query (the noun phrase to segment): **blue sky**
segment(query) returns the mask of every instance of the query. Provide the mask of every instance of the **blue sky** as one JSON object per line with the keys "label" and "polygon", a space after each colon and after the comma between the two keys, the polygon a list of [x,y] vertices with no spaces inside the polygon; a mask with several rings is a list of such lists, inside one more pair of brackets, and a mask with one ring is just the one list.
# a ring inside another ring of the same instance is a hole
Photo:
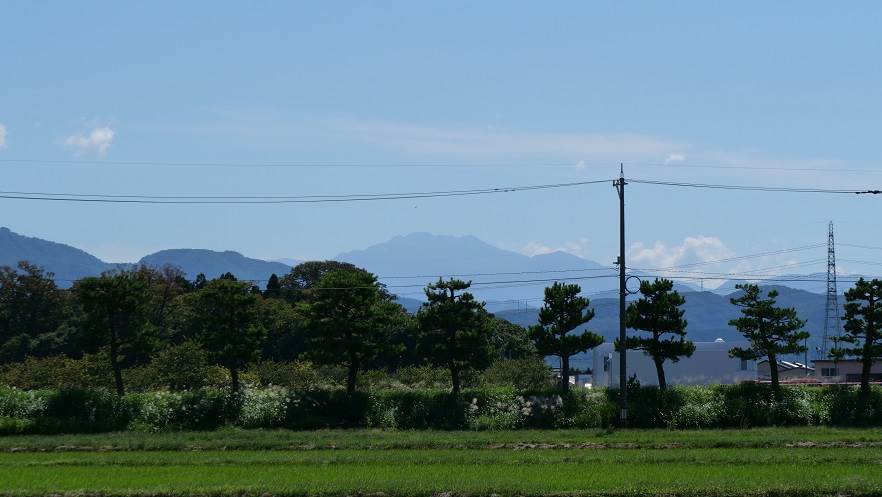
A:
{"label": "blue sky", "polygon": [[[838,5],[822,2],[560,2],[552,6],[515,2],[148,2],[6,2],[0,8],[0,119],[2,190],[163,195],[280,195],[435,190],[535,184],[611,178],[622,161],[630,177],[728,183],[859,188],[882,186],[880,26],[882,5],[872,1]],[[470,198],[305,206],[119,206],[0,201],[0,223],[18,232],[74,244],[111,261],[131,260],[168,246],[233,249],[258,258],[322,258],[414,231],[475,235],[492,244],[530,254],[560,248],[607,264],[617,251],[616,195],[609,185]],[[629,191],[629,239],[634,260],[656,266],[823,242],[828,219],[835,221],[840,241],[882,246],[880,198],[720,192],[634,185]],[[173,162],[446,165],[450,167],[313,167],[309,168],[134,166],[127,161]],[[882,252],[842,248],[843,259],[878,261]],[[822,170],[804,171],[692,168],[688,165],[729,165]],[[821,252],[750,262],[765,265],[824,257]],[[842,263],[844,271],[873,272],[873,266]],[[16,162],[74,160],[81,164]]]}

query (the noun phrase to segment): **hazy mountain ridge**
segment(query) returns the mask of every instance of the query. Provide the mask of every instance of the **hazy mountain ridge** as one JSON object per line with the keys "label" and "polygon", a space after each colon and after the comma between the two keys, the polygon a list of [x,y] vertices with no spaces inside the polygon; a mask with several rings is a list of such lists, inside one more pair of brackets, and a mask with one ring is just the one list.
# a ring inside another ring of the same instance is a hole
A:
{"label": "hazy mountain ridge", "polygon": [[290,271],[291,266],[281,263],[249,258],[235,251],[225,251],[221,252],[204,249],[167,249],[146,256],[139,260],[137,264],[155,267],[161,267],[165,265],[173,265],[182,269],[188,279],[193,279],[200,273],[205,274],[209,279],[217,277],[226,272],[230,272],[240,279],[265,282],[272,273],[282,276]]}

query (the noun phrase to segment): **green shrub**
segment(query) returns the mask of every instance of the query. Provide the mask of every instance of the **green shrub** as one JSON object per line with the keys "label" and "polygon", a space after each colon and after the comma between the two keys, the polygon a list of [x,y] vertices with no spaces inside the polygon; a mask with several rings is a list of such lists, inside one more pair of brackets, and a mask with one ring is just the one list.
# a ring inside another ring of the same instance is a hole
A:
{"label": "green shrub", "polygon": [[45,390],[37,390],[25,391],[12,388],[8,388],[0,387],[0,417],[6,418],[27,419],[34,419],[45,414],[49,398],[53,392]]}
{"label": "green shrub", "polygon": [[129,429],[153,432],[167,430],[203,430],[214,429],[224,425],[234,416],[235,408],[230,405],[232,401],[226,389],[208,388],[186,392],[158,391],[126,395],[125,399],[131,410]]}
{"label": "green shrub", "polygon": [[29,434],[37,432],[35,420],[18,418],[4,417],[0,416],[0,436]]}
{"label": "green shrub", "polygon": [[504,359],[495,361],[482,375],[483,384],[489,386],[512,387],[521,391],[532,391],[550,389],[556,384],[550,367],[540,358],[523,358],[521,359]]}
{"label": "green shrub", "polygon": [[41,416],[37,417],[36,422],[41,432],[52,433],[100,432],[121,430],[127,427],[131,413],[130,404],[124,399],[107,389],[62,389],[48,396],[46,408]]}
{"label": "green shrub", "polygon": [[307,390],[319,388],[321,384],[321,378],[317,369],[311,362],[305,361],[286,362],[264,361],[253,366],[249,371],[256,374],[259,384],[263,386],[281,386],[299,390]]}
{"label": "green shrub", "polygon": [[103,354],[86,354],[82,359],[72,359],[64,356],[38,357],[28,357],[22,362],[3,365],[0,369],[0,384],[25,390],[46,389],[88,388],[101,387],[112,387],[112,374],[107,357]]}
{"label": "green shrub", "polygon": [[[0,434],[30,433],[95,432],[128,429],[154,432],[169,430],[206,430],[232,425],[248,428],[284,428],[299,429],[366,427],[385,429],[456,429],[495,430],[529,428],[603,428],[617,426],[617,390],[576,390],[563,394],[553,389],[524,392],[507,386],[469,389],[456,396],[443,389],[399,388],[359,392],[349,397],[341,388],[297,390],[276,386],[267,388],[247,387],[235,396],[227,388],[205,388],[180,392],[164,390],[130,393],[121,398],[108,389],[20,390],[0,387]],[[874,387],[862,411],[856,387],[829,387],[785,386],[781,400],[777,400],[768,384],[689,386],[677,386],[664,391],[651,387],[629,389],[630,411],[629,426],[643,428],[704,428],[831,424],[882,426],[882,388]]]}
{"label": "green shrub", "polygon": [[576,428],[605,428],[614,426],[618,418],[618,407],[616,403],[612,401],[602,392],[589,391],[585,392],[574,393],[570,396],[572,407],[568,408],[569,418],[569,426]]}
{"label": "green shrub", "polygon": [[282,426],[287,418],[287,411],[290,398],[290,394],[288,390],[282,387],[271,387],[263,389],[246,388],[240,395],[240,402],[238,413],[237,424],[246,428],[272,428]]}
{"label": "green shrub", "polygon": [[229,384],[228,372],[223,368],[212,363],[207,353],[196,343],[188,341],[181,344],[169,346],[156,354],[149,364],[139,367],[126,370],[125,375],[125,381],[130,389],[144,391],[160,389],[166,389],[178,391],[192,390],[210,387],[220,388]]}

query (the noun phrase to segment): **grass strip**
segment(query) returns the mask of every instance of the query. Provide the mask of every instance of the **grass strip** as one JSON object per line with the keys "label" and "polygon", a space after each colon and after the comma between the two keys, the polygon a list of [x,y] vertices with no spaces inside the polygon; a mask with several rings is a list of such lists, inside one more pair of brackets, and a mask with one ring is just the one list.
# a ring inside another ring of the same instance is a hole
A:
{"label": "grass strip", "polygon": [[586,451],[582,450],[513,451],[483,450],[410,450],[379,451],[363,450],[292,452],[220,452],[8,453],[0,455],[0,479],[3,495],[174,495],[179,496],[256,495],[341,496],[383,492],[390,496],[427,496],[447,492],[459,495],[706,495],[715,496],[780,495],[869,495],[882,493],[882,449],[694,449]]}
{"label": "grass strip", "polygon": [[203,432],[178,432],[156,433],[127,432],[67,435],[37,435],[0,437],[0,451],[47,451],[92,450],[149,451],[172,450],[299,450],[322,449],[379,449],[484,448],[529,449],[579,447],[590,449],[613,448],[654,448],[681,447],[694,448],[824,446],[846,446],[863,447],[882,446],[882,430],[817,427],[794,427],[790,428],[760,428],[741,430],[566,430],[468,431],[398,431],[360,430],[325,430],[311,431],[227,429]]}

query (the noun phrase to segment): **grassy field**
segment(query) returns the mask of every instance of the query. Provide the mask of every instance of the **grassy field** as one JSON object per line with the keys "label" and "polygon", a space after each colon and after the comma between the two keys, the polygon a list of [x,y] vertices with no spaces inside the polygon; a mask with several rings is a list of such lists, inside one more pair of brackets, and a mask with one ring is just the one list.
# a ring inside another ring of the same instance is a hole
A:
{"label": "grassy field", "polygon": [[89,494],[114,495],[347,495],[381,493],[391,496],[427,496],[448,492],[464,495],[729,495],[882,495],[882,432],[878,430],[846,430],[798,428],[737,431],[619,431],[610,433],[587,431],[450,432],[404,432],[336,431],[302,432],[229,430],[220,432],[151,434],[126,433],[95,435],[14,437],[0,438],[0,495]]}

